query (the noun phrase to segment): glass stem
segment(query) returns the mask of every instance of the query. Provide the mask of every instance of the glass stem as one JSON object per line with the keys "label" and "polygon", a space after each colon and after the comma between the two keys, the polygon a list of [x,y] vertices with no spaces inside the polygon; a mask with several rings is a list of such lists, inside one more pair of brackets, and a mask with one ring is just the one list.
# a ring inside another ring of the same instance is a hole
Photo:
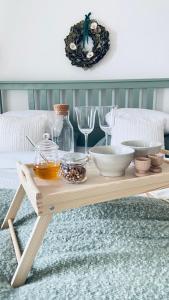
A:
{"label": "glass stem", "polygon": [[106,146],[108,146],[108,133],[105,133],[106,142]]}
{"label": "glass stem", "polygon": [[88,154],[88,134],[84,134],[85,136],[85,154]]}

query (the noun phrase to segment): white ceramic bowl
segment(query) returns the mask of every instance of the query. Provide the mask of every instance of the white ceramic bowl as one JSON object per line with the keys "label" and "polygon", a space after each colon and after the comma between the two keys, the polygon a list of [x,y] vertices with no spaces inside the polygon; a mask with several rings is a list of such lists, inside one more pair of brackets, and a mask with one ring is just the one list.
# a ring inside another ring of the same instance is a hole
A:
{"label": "white ceramic bowl", "polygon": [[134,156],[134,151],[132,148],[124,146],[118,145],[114,145],[116,146],[96,146],[90,149],[89,152],[96,166],[100,173],[100,175],[107,176],[115,177],[118,176],[122,176],[125,174],[125,170],[129,165]]}
{"label": "white ceramic bowl", "polygon": [[124,141],[120,144],[127,146],[128,146],[134,149],[135,151],[135,157],[142,156],[146,156],[150,154],[155,154],[159,153],[160,150],[162,146],[162,144],[158,142],[151,142],[144,140],[127,140],[129,141]]}

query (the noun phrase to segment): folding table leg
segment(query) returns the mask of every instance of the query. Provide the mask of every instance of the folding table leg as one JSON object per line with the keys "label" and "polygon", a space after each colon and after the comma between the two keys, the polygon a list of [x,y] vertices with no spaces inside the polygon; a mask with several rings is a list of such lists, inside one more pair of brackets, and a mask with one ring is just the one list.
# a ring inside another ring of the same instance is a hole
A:
{"label": "folding table leg", "polygon": [[20,185],[12,201],[5,218],[1,227],[3,230],[3,228],[7,228],[9,227],[8,223],[8,219],[14,220],[17,213],[19,209],[25,195],[25,191],[22,185]]}
{"label": "folding table leg", "polygon": [[45,232],[52,217],[52,213],[48,215],[42,216],[38,216],[35,224],[30,237],[27,243],[23,253],[19,262],[16,270],[11,282],[12,287],[17,287],[25,283],[28,274],[32,266],[35,257],[43,239]]}

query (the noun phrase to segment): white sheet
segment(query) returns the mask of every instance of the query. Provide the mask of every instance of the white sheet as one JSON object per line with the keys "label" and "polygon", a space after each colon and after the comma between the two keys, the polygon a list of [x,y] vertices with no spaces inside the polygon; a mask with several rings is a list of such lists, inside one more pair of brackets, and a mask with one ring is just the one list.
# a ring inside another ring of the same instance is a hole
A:
{"label": "white sheet", "polygon": [[23,163],[32,163],[34,161],[34,157],[35,155],[34,151],[31,151],[27,152],[16,152],[10,153],[4,152],[0,152],[0,169],[15,169],[16,167],[16,162],[19,161]]}
{"label": "white sheet", "polygon": [[32,151],[28,152],[19,152],[11,153],[1,152],[0,155],[0,188],[12,189],[16,189],[18,187],[19,183],[19,182],[16,170],[16,162],[19,161],[23,163],[31,163],[34,161],[34,157],[35,153]]}
{"label": "white sheet", "polygon": [[2,169],[1,167],[0,172],[0,189],[17,189],[17,188],[19,184],[19,182],[17,174],[16,169]]}

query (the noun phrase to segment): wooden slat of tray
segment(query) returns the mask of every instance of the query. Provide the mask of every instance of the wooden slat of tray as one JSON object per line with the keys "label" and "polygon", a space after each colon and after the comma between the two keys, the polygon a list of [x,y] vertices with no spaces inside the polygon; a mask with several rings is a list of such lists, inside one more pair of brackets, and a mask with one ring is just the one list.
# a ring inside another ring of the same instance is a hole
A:
{"label": "wooden slat of tray", "polygon": [[119,198],[151,191],[155,189],[169,187],[169,164],[164,163],[162,167],[162,173],[141,177],[136,177],[134,174],[134,167],[129,167],[126,172],[126,175],[122,177],[117,177],[115,178],[99,176],[98,172],[93,163],[90,163],[88,167],[87,174],[88,178],[86,182],[81,184],[70,184],[63,181],[62,179],[50,181],[42,180],[36,177],[34,177],[35,182],[42,196],[37,202],[39,215],[43,215],[49,213],[49,209],[53,208],[54,211],[60,211],[69,208],[73,208],[96,203],[103,202]]}
{"label": "wooden slat of tray", "polygon": [[131,179],[133,182],[143,179],[141,178],[145,178],[146,181],[149,177],[159,176],[163,175],[165,173],[169,173],[169,161],[164,161],[167,162],[163,164],[162,169],[162,173],[154,174],[150,173],[149,176],[141,177],[136,177],[134,173],[134,168],[135,167],[131,166],[126,170],[126,172],[125,176],[119,177],[108,177],[100,176],[98,171],[94,165],[93,163],[90,163],[87,168],[87,181],[83,183],[79,184],[70,184],[66,182],[65,183],[62,179],[58,180],[44,180],[37,177],[34,177],[34,178],[39,190],[43,193],[47,194],[64,192],[67,191],[79,190],[79,191],[88,189],[89,188],[93,186],[102,185],[109,183],[120,182]]}

